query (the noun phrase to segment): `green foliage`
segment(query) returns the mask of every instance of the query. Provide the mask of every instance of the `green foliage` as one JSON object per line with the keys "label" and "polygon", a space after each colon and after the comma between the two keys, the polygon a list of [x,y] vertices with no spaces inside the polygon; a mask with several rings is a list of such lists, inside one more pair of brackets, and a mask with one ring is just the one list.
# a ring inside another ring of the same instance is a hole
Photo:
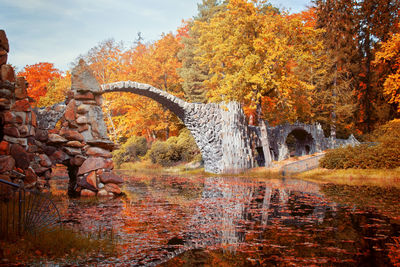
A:
{"label": "green foliage", "polygon": [[349,168],[368,169],[390,169],[400,167],[400,120],[393,120],[377,129],[373,134],[374,140],[378,142],[377,146],[371,146],[367,144],[363,144],[358,146],[352,147],[341,148],[329,151],[320,161],[320,166],[329,169],[345,169]]}
{"label": "green foliage", "polygon": [[170,137],[166,142],[158,141],[154,142],[151,148],[148,153],[148,155],[152,162],[159,164],[163,166],[170,166],[176,163],[181,161],[188,162],[194,160],[200,153],[194,140],[190,133],[188,129],[183,129],[178,137]]}
{"label": "green foliage", "polygon": [[139,160],[139,157],[146,155],[148,149],[147,144],[146,138],[142,136],[132,136],[122,145],[120,149],[113,151],[113,159],[115,164],[119,167],[122,163],[127,162],[133,162]]}

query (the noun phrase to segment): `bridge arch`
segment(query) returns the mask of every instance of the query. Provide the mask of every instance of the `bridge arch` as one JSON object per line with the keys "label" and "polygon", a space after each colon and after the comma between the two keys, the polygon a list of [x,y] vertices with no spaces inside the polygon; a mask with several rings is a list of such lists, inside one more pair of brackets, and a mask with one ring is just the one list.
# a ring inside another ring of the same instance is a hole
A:
{"label": "bridge arch", "polygon": [[128,92],[148,97],[163,105],[180,118],[187,128],[188,128],[201,152],[204,163],[205,171],[213,173],[232,172],[247,169],[253,167],[253,158],[249,140],[247,127],[244,114],[240,105],[235,102],[217,104],[213,103],[204,104],[198,103],[189,103],[164,91],[147,84],[128,81],[121,82],[112,83],[102,85],[100,94],[112,92]]}
{"label": "bridge arch", "polygon": [[279,161],[287,158],[291,156],[290,153],[291,151],[293,156],[300,156],[308,154],[312,154],[323,150],[326,144],[322,142],[325,138],[321,126],[318,124],[306,124],[297,122],[293,124],[288,123],[269,128],[268,131],[272,141],[274,142],[270,142],[271,148],[273,152],[274,159]]}

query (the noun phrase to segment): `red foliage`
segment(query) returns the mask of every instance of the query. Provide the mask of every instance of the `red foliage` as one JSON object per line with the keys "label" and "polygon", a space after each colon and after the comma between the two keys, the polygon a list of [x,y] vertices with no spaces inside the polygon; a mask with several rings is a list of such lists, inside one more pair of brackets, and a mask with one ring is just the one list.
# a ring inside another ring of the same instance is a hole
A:
{"label": "red foliage", "polygon": [[36,102],[47,93],[47,86],[50,81],[55,78],[61,78],[61,71],[55,68],[53,63],[41,62],[33,65],[27,65],[22,72],[18,72],[18,76],[22,76],[26,79],[29,84],[27,91],[29,96],[35,100]]}

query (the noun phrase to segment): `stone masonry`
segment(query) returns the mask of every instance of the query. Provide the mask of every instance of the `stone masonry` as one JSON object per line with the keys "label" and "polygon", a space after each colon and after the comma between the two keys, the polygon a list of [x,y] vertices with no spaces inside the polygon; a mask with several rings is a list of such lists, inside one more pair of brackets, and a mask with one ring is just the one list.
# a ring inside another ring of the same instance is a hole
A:
{"label": "stone masonry", "polygon": [[212,173],[224,173],[237,172],[248,169],[254,166],[254,160],[249,139],[249,133],[244,114],[240,105],[236,102],[224,103],[211,103],[207,104],[189,103],[166,92],[153,87],[149,85],[129,81],[102,85],[103,93],[112,92],[129,92],[149,97],[165,106],[178,116],[190,131],[196,142],[201,152],[203,158],[205,171]]}
{"label": "stone masonry", "polygon": [[23,183],[26,188],[36,188],[40,190],[49,187],[49,181],[52,167],[57,164],[62,164],[68,167],[70,179],[69,194],[73,196],[84,195],[112,196],[122,194],[119,186],[124,181],[112,172],[113,166],[111,154],[114,145],[107,136],[101,106],[102,98],[99,94],[100,88],[92,73],[82,60],[72,72],[72,88],[65,102],[43,109],[32,109],[31,100],[27,94],[27,83],[23,77],[16,77],[13,68],[7,64],[7,54],[9,50],[8,41],[4,31],[0,30],[0,178],[17,183]]}

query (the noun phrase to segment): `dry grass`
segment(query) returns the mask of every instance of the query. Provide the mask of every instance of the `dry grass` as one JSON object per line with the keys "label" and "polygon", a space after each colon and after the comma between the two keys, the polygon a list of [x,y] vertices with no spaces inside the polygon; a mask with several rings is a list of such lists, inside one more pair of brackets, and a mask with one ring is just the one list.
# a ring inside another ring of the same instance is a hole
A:
{"label": "dry grass", "polygon": [[113,233],[99,229],[99,231],[94,233],[79,233],[66,228],[61,228],[53,231],[45,232],[38,235],[31,235],[28,233],[24,233],[21,238],[10,240],[0,240],[0,257],[4,262],[23,265],[29,263],[48,261],[61,261],[66,262],[70,261],[75,262],[80,259],[83,260],[90,257],[95,257],[99,255],[103,255],[103,257],[112,256],[116,254],[116,243]]}
{"label": "dry grass", "polygon": [[400,188],[400,168],[394,169],[349,169],[331,170],[320,168],[306,172],[293,175],[299,179],[321,183],[333,183],[349,185],[364,185],[386,187],[390,186]]}

